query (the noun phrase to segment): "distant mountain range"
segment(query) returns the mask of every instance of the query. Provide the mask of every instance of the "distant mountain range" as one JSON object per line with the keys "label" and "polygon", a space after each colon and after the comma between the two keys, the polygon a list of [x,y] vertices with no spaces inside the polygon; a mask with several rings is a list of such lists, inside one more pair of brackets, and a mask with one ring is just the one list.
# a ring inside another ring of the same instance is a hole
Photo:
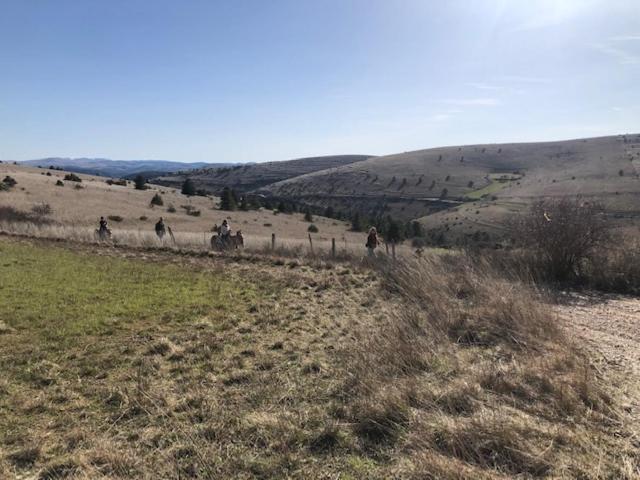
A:
{"label": "distant mountain range", "polygon": [[164,174],[206,168],[213,169],[238,165],[234,163],[211,163],[201,162],[189,163],[161,160],[114,160],[98,158],[72,158],[50,157],[46,158],[24,161],[18,163],[36,167],[54,167],[73,172],[110,177],[129,178],[141,174],[148,178],[159,176]]}

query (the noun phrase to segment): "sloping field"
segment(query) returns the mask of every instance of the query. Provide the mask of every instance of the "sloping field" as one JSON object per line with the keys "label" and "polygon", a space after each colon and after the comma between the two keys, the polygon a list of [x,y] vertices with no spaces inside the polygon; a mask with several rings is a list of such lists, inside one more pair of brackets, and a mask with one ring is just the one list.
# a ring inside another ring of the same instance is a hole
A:
{"label": "sloping field", "polygon": [[[521,210],[534,200],[549,196],[580,195],[589,201],[597,200],[605,203],[611,215],[637,221],[640,216],[640,172],[637,167],[640,157],[640,135],[635,134],[557,142],[474,145],[437,148],[373,158],[334,169],[311,173],[267,186],[262,190],[277,196],[293,198],[315,205],[332,205],[336,210],[350,211],[357,210],[373,215],[387,213],[404,220],[419,218],[429,228],[442,228],[447,224],[451,231],[452,217],[468,217],[468,221],[457,229],[459,234],[481,230],[487,224],[494,231],[505,219],[512,205]],[[446,203],[441,199],[458,201]]]}
{"label": "sloping field", "polygon": [[[197,245],[201,247],[208,245],[213,225],[221,223],[226,217],[234,230],[242,230],[247,245],[255,248],[270,244],[272,232],[277,234],[278,245],[297,246],[308,246],[309,222],[304,221],[303,214],[277,214],[264,209],[257,211],[221,211],[217,209],[218,199],[198,196],[188,197],[181,194],[179,190],[153,185],[146,191],[134,190],[132,183],[126,186],[108,185],[104,178],[85,175],[78,175],[84,180],[80,183],[63,180],[67,172],[45,170],[4,163],[0,165],[0,180],[9,174],[19,183],[9,191],[0,191],[0,207],[9,206],[28,213],[34,208],[45,204],[51,206],[51,212],[45,216],[59,232],[51,232],[52,236],[64,236],[63,228],[79,230],[81,236],[91,237],[100,216],[120,217],[119,221],[109,220],[110,226],[116,237],[138,240],[151,244],[158,243],[152,230],[161,215],[175,233],[177,240],[189,245]],[[363,234],[351,232],[348,223],[315,215],[312,222],[318,227],[318,232],[312,234],[313,240],[324,249],[330,248],[331,239],[335,237],[338,247],[363,251]],[[163,201],[163,206],[154,206],[150,203],[155,194],[159,194]],[[187,208],[200,213],[196,216],[188,213]],[[56,186],[56,181],[62,181],[65,186]],[[21,229],[20,233],[31,233]]]}
{"label": "sloping field", "polygon": [[241,261],[129,249],[1,239],[0,244],[0,369],[0,478],[143,478],[383,478],[496,479],[519,478],[637,478],[640,468],[636,439],[621,419],[617,389],[604,384],[600,371],[557,329],[558,318],[526,287],[503,282],[489,272],[473,267],[463,256],[431,257],[386,272],[347,264],[314,264],[269,257]]}
{"label": "sloping field", "polygon": [[197,170],[183,174],[170,175],[154,178],[153,182],[160,184],[179,188],[187,177],[193,180],[197,187],[217,194],[226,186],[239,191],[250,191],[277,182],[292,178],[312,172],[335,168],[371,158],[367,155],[340,155],[338,156],[328,156],[304,158],[292,160],[270,162],[223,168],[210,168]]}

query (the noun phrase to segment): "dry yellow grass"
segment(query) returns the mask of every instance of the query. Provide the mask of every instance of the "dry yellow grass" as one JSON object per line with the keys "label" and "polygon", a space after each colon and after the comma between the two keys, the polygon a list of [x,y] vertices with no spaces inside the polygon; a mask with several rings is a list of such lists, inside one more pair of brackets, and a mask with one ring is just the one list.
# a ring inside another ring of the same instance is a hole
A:
{"label": "dry yellow grass", "polygon": [[[0,192],[0,205],[10,206],[28,212],[35,206],[45,203],[52,207],[51,219],[65,228],[85,232],[92,232],[96,227],[100,216],[118,215],[124,219],[120,222],[110,221],[110,226],[115,234],[146,236],[153,233],[154,224],[161,215],[175,233],[191,239],[189,243],[196,244],[203,238],[209,239],[213,224],[220,224],[226,217],[234,230],[242,230],[248,246],[258,247],[271,242],[271,234],[275,232],[279,244],[289,246],[308,245],[308,222],[303,221],[303,214],[277,214],[267,210],[226,212],[216,209],[218,199],[197,196],[187,197],[174,189],[151,185],[149,190],[141,191],[133,189],[133,185],[126,186],[108,185],[105,178],[80,174],[82,189],[75,189],[76,183],[63,180],[65,172],[52,171],[4,163],[0,165],[0,176],[10,175],[19,183],[9,192]],[[336,239],[338,247],[364,251],[365,234],[350,232],[348,223],[315,215],[313,222],[320,231],[312,236],[317,245],[328,249],[332,238]],[[156,192],[162,196],[164,205],[151,207],[150,202]],[[200,217],[188,215],[183,206],[188,205],[200,211]],[[171,204],[176,208],[175,214],[166,211]],[[65,187],[56,186],[57,180],[62,180]],[[49,171],[51,176],[45,174]]]}
{"label": "dry yellow grass", "polygon": [[[528,287],[506,281],[486,267],[469,261],[465,256],[430,256],[374,271],[346,264],[308,263],[304,260],[256,256],[242,258],[177,255],[172,251],[101,248],[81,244],[3,239],[0,246],[12,279],[3,283],[4,311],[14,311],[0,333],[0,367],[6,374],[0,382],[0,473],[45,478],[372,478],[458,479],[473,478],[637,478],[640,460],[623,425],[618,421],[616,396],[554,324],[558,320]],[[139,295],[124,296],[131,306],[119,314],[120,290],[147,284],[154,315],[148,315]],[[168,292],[189,299],[190,309],[155,307]],[[50,276],[74,273],[88,277],[72,279],[77,291],[69,296],[66,284]],[[47,309],[36,289],[42,287],[55,306]],[[20,281],[29,287],[22,298],[19,293]],[[80,321],[84,313],[93,320],[91,324]],[[85,305],[84,298],[95,298],[95,304]],[[73,320],[74,329],[59,328]],[[105,290],[91,290],[99,282]]]}

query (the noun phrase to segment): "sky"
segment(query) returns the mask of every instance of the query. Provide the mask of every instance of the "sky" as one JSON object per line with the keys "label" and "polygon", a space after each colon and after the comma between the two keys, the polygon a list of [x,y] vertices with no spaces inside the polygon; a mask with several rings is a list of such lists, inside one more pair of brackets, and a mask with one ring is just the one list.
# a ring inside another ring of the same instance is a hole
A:
{"label": "sky", "polygon": [[640,132],[640,0],[156,0],[0,0],[0,159],[23,160],[53,156],[221,162],[259,162],[331,154],[388,154],[446,145],[551,140]]}

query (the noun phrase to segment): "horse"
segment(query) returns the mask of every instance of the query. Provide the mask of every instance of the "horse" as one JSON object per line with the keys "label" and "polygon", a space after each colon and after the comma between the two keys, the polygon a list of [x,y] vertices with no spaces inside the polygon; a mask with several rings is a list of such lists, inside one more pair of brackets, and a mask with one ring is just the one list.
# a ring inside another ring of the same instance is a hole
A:
{"label": "horse", "polygon": [[235,235],[229,235],[226,242],[222,241],[222,236],[216,234],[211,237],[211,248],[215,250],[219,250],[236,249],[244,247],[244,243],[242,233],[239,229]]}
{"label": "horse", "polygon": [[164,228],[156,228],[155,232],[157,236],[161,243],[163,243],[163,239],[167,232],[168,232],[169,235],[174,245],[176,244],[176,241],[173,233],[171,227],[167,226],[166,225],[166,229]]}
{"label": "horse", "polygon": [[98,241],[107,241],[111,239],[112,234],[111,230],[107,228],[106,229],[100,228],[102,229],[96,229],[94,233],[95,236]]}

